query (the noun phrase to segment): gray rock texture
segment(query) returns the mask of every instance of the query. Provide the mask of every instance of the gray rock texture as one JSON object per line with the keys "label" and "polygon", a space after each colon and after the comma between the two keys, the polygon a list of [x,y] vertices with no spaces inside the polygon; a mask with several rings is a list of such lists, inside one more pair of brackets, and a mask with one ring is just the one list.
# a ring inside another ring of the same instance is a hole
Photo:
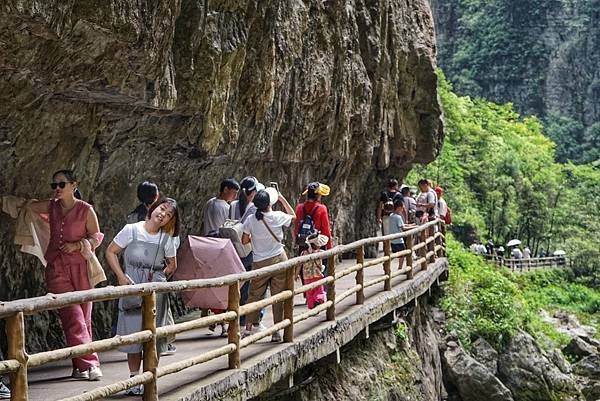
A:
{"label": "gray rock texture", "polygon": [[460,396],[463,401],[476,401],[480,400],[501,401],[508,401],[513,400],[511,393],[499,379],[483,364],[479,362],[465,351],[460,344],[455,341],[448,341],[443,348],[442,356],[444,371],[444,377]]}
{"label": "gray rock texture", "polygon": [[494,375],[496,375],[498,370],[498,359],[499,355],[497,351],[484,339],[480,337],[472,344],[472,348],[471,352],[473,356],[477,361],[483,365]]}
{"label": "gray rock texture", "polygon": [[507,348],[500,356],[498,364],[498,377],[510,390],[516,401],[581,400],[582,396],[572,376],[565,374],[549,360],[530,335],[520,331],[511,341]]}
{"label": "gray rock texture", "polygon": [[[159,2],[116,0],[97,2],[50,2],[39,0],[11,0],[0,4],[0,185],[3,193],[42,198],[50,195],[48,184],[52,172],[61,168],[73,168],[79,173],[84,198],[94,203],[107,244],[124,223],[125,214],[135,206],[135,186],[144,179],[155,179],[164,193],[179,200],[183,212],[184,234],[199,232],[203,203],[215,193],[223,177],[253,175],[264,181],[278,181],[282,192],[295,202],[307,181],[320,180],[331,185],[333,194],[326,200],[332,212],[336,242],[347,241],[375,232],[373,211],[382,179],[391,173],[402,177],[413,162],[429,162],[437,155],[442,143],[442,119],[436,91],[435,48],[431,11],[426,0],[407,2],[396,0],[335,2],[318,0],[277,2],[245,0],[210,1],[170,0]],[[33,258],[21,254],[11,243],[15,224],[3,215],[0,219],[0,299],[13,299],[45,294],[42,266]],[[28,318],[28,349],[35,351],[60,345],[62,338],[54,312]],[[110,330],[111,302],[95,305],[95,337],[105,337]]]}

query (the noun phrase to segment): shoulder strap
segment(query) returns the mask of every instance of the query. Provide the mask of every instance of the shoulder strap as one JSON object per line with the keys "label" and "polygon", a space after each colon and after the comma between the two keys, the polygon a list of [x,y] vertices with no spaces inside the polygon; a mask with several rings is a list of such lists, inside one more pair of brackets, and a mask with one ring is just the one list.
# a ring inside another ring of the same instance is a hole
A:
{"label": "shoulder strap", "polygon": [[137,228],[135,224],[136,223],[132,224],[132,241],[135,242],[137,241]]}
{"label": "shoulder strap", "polygon": [[279,243],[281,242],[280,240],[274,233],[270,227],[266,222],[264,218],[264,216],[261,220],[269,232],[275,240]]}

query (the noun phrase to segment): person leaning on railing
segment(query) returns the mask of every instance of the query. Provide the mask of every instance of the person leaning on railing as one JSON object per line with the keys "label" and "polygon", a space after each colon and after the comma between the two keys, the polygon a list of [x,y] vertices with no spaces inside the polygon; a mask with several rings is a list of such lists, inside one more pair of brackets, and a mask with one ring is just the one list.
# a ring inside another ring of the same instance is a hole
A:
{"label": "person leaning on railing", "polygon": [[[50,230],[50,240],[44,256],[47,263],[45,271],[46,285],[49,292],[60,293],[90,289],[87,262],[82,253],[85,249],[84,240],[88,242],[92,251],[99,246],[104,236],[100,231],[97,217],[91,205],[81,200],[81,195],[78,189],[78,182],[74,172],[70,170],[60,170],[53,174],[53,181],[50,185],[54,192],[54,197],[50,200],[31,202],[31,210],[39,214],[48,214]],[[92,342],[92,302],[78,305],[71,305],[58,310],[67,344],[73,346]],[[102,377],[99,359],[96,352],[81,357],[73,358],[72,378],[95,381]]]}
{"label": "person leaning on railing", "polygon": [[[257,193],[254,199],[254,204],[257,209],[256,213],[248,217],[243,226],[242,244],[252,243],[253,254],[252,271],[287,260],[287,256],[282,243],[284,234],[284,227],[289,227],[296,218],[295,212],[287,200],[280,193],[277,200],[283,205],[285,212],[271,210],[271,201],[268,191],[262,190]],[[268,286],[272,296],[285,290],[286,272],[281,272],[272,276],[253,279],[250,285],[248,300],[249,304],[263,299]],[[246,328],[244,332],[245,337],[263,329],[258,325],[259,319],[259,311],[249,313],[246,319]],[[283,320],[283,305],[279,303],[272,304],[273,312],[273,319],[275,324]],[[281,342],[281,336],[279,332],[275,332],[272,336],[272,342]]]}
{"label": "person leaning on railing", "polygon": [[[173,238],[177,236],[179,231],[179,218],[176,200],[165,198],[154,203],[148,211],[148,218],[144,221],[126,225],[115,237],[106,251],[106,260],[117,277],[119,285],[126,285],[150,282],[165,282],[175,271],[177,267],[176,258],[176,248]],[[117,335],[128,335],[142,330],[142,297],[123,297],[119,301],[119,313],[117,325]],[[133,344],[119,348],[120,352],[126,352],[131,377],[139,373],[142,357],[142,344]],[[167,293],[156,293],[156,328],[168,325],[169,298]],[[157,354],[161,355],[166,349],[166,339],[162,338],[157,341]],[[140,385],[127,390],[127,395],[141,395],[144,388]],[[124,271],[120,265],[118,255],[124,249]]]}

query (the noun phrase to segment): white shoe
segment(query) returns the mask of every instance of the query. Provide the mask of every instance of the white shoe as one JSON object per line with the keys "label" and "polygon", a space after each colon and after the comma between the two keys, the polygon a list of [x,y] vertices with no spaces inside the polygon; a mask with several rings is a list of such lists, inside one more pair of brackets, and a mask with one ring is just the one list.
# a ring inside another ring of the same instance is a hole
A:
{"label": "white shoe", "polygon": [[252,335],[263,331],[267,329],[266,328],[262,323],[258,325],[253,325],[251,329],[250,330],[244,329],[242,336],[242,338],[247,337]]}
{"label": "white shoe", "polygon": [[73,368],[71,376],[72,378],[80,380],[89,380],[89,369],[84,371],[81,371],[77,368]]}
{"label": "white shoe", "polygon": [[93,366],[88,369],[88,380],[93,381],[99,381],[103,375],[101,369],[97,366]]}
{"label": "white shoe", "polygon": [[125,395],[136,396],[140,396],[144,394],[143,384],[140,384],[128,389],[125,391]]}
{"label": "white shoe", "polygon": [[276,331],[272,336],[271,338],[271,342],[281,342],[282,340],[282,338],[279,332],[280,331]]}

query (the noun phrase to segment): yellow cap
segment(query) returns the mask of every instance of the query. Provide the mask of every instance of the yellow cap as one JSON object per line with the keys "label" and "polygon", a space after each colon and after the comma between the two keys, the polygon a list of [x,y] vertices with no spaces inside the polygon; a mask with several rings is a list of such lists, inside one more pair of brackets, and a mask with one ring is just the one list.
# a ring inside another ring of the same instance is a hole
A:
{"label": "yellow cap", "polygon": [[315,193],[322,196],[328,196],[330,192],[330,188],[328,185],[319,183],[317,182],[313,182],[315,183],[310,183],[307,187],[302,193],[302,195],[306,195],[307,194],[309,189],[314,189]]}

